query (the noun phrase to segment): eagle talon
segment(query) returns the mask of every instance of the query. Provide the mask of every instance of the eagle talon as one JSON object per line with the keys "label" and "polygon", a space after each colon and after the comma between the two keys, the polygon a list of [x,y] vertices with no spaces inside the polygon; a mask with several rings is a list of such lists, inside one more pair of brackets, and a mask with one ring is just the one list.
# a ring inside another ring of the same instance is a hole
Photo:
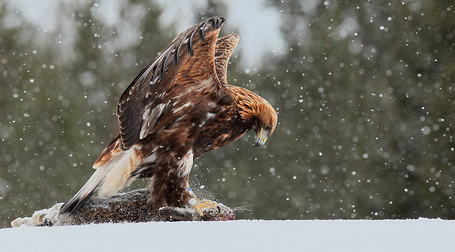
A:
{"label": "eagle talon", "polygon": [[203,216],[203,209],[210,208],[216,209],[220,212],[221,211],[217,203],[213,202],[209,200],[203,201],[198,200],[194,198],[192,198],[189,203],[197,212],[200,216]]}

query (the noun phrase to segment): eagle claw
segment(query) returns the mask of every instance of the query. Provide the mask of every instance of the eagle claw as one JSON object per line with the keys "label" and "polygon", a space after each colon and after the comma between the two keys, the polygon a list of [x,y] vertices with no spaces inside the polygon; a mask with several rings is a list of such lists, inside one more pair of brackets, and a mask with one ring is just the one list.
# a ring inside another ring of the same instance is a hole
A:
{"label": "eagle claw", "polygon": [[203,216],[203,209],[210,208],[217,209],[219,213],[221,210],[219,206],[218,206],[216,202],[213,202],[209,200],[204,201],[200,201],[200,200],[196,198],[192,198],[189,203],[197,212],[200,216]]}

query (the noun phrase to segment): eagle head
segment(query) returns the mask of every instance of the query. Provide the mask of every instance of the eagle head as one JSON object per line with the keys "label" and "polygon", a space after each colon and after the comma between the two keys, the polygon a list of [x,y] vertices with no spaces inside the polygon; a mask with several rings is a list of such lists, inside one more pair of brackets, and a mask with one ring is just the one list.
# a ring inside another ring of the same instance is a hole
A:
{"label": "eagle head", "polygon": [[277,114],[274,108],[264,99],[258,95],[246,89],[239,88],[237,95],[237,107],[239,111],[240,117],[242,118],[243,122],[250,126],[250,128],[256,132],[256,140],[253,146],[256,147],[262,147],[275,130],[277,122]]}
{"label": "eagle head", "polygon": [[255,143],[252,145],[255,147],[262,147],[275,130],[277,122],[277,114],[275,110],[266,100],[262,99],[264,101],[258,105],[256,120],[252,128],[256,133]]}

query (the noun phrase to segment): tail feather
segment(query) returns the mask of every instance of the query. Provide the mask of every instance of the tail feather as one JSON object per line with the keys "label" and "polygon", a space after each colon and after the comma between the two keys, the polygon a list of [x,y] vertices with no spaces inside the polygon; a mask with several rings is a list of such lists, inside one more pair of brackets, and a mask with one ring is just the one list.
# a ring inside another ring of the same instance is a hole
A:
{"label": "tail feather", "polygon": [[137,152],[137,145],[127,150],[121,150],[120,151],[118,141],[112,143],[100,156],[94,166],[96,170],[86,183],[73,198],[63,205],[60,210],[60,214],[67,213],[73,214],[78,209],[94,194],[95,190],[99,188],[99,196],[106,196],[114,194],[121,190],[132,182],[135,178],[131,176],[131,173],[140,161]]}
{"label": "tail feather", "polygon": [[72,214],[77,210],[94,194],[95,190],[92,191],[92,192],[88,194],[85,198],[73,198],[62,206],[59,212],[61,214]]}
{"label": "tail feather", "polygon": [[77,194],[60,208],[60,214],[68,213],[73,214],[77,210],[93,195],[95,191],[100,185],[107,175],[111,169],[110,170],[108,165],[107,167],[101,167],[95,171],[95,172],[86,183],[78,192]]}

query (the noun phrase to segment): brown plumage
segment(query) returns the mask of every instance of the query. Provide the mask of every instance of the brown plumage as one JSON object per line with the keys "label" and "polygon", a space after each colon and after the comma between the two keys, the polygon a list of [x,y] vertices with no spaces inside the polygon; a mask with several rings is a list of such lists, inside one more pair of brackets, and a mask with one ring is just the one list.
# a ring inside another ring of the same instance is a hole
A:
{"label": "brown plumage", "polygon": [[188,190],[188,178],[193,163],[193,159],[206,152],[226,145],[238,139],[251,129],[255,130],[257,135],[255,146],[262,146],[275,129],[277,121],[276,112],[268,102],[251,91],[227,84],[226,73],[229,59],[239,40],[239,35],[232,34],[218,39],[219,30],[225,21],[224,17],[212,17],[186,30],[173,40],[154,61],[141,72],[124,92],[119,101],[117,111],[120,127],[120,131],[98,158],[93,166],[96,171],[78,193],[61,208],[61,213],[71,213],[78,209],[99,187],[99,195],[111,195],[122,189],[138,177],[151,179],[150,186],[152,190],[151,198],[154,210],[162,206],[171,206],[180,207],[187,206],[193,195]]}

